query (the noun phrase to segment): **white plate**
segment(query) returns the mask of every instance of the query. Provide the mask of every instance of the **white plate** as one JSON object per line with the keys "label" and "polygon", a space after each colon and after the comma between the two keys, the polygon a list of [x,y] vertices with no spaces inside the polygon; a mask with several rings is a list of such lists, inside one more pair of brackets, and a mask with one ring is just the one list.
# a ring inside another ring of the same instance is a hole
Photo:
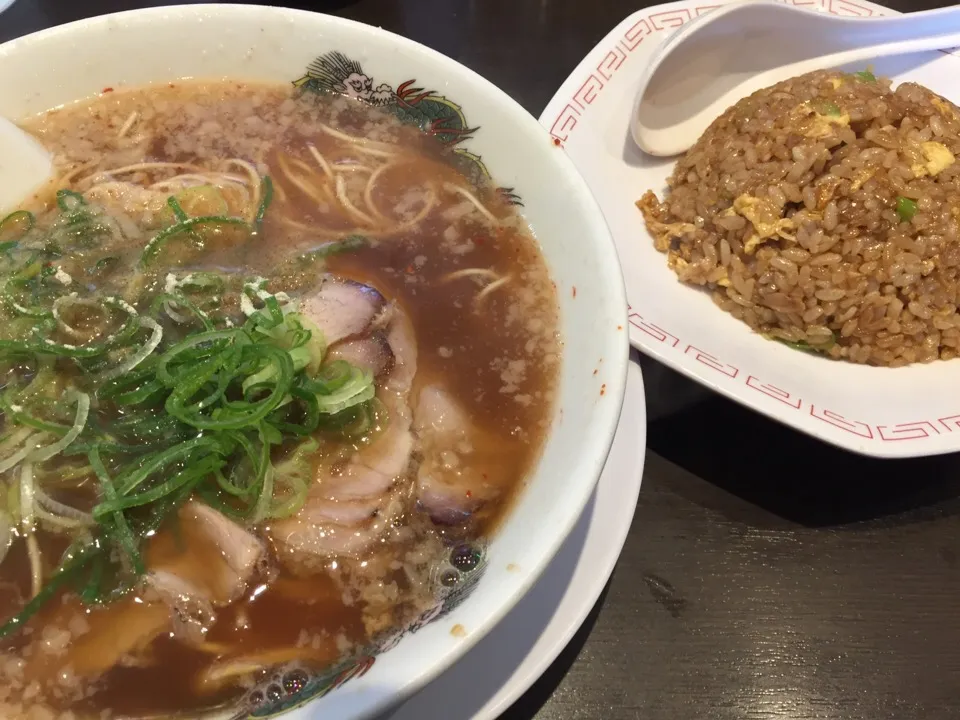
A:
{"label": "white plate", "polygon": [[639,366],[632,361],[628,373],[626,396],[614,443],[595,493],[579,522],[541,578],[503,621],[451,668],[392,713],[382,716],[380,720],[491,720],[497,718],[533,684],[565,647],[595,604],[613,570],[631,524],[640,487],[644,460],[645,410],[643,382]]}
{"label": "white plate", "polygon": [[[667,266],[665,256],[655,250],[634,202],[649,188],[661,193],[674,162],[644,156],[629,139],[628,124],[637,82],[646,62],[670,31],[723,2],[683,1],[647,8],[628,17],[600,42],[564,83],[540,119],[577,165],[601,204],[617,243],[628,289],[632,345],[708,387],[792,427],[848,450],[879,457],[906,457],[938,454],[960,450],[960,396],[950,392],[921,392],[918,388],[950,387],[960,375],[960,360],[893,369],[858,366],[797,352],[752,333],[748,327],[715,307],[707,294],[680,284]],[[876,72],[892,77],[896,83],[906,80],[918,82],[956,101],[960,101],[960,58],[953,54],[928,53],[874,62]],[[877,15],[894,13],[864,0],[797,0],[795,4],[840,15]]]}

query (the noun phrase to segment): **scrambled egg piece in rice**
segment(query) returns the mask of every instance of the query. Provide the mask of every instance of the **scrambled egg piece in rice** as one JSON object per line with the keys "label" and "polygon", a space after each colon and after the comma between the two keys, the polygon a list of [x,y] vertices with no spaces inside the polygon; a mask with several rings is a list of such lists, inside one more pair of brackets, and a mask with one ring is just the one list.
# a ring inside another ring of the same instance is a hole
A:
{"label": "scrambled egg piece in rice", "polygon": [[807,138],[817,139],[829,136],[835,133],[837,127],[849,127],[851,119],[848,113],[841,114],[838,107],[832,104],[831,110],[835,108],[835,112],[820,113],[808,106],[800,106],[805,109],[806,116],[802,126],[802,134]]}
{"label": "scrambled egg piece in rice", "polygon": [[926,162],[921,163],[916,163],[912,165],[911,169],[917,178],[923,177],[927,175],[935,176],[950,166],[955,162],[955,156],[946,146],[941,143],[932,141],[920,143],[920,148]]}
{"label": "scrambled egg piece in rice", "polygon": [[749,195],[744,193],[735,199],[732,208],[726,212],[733,212],[740,215],[746,219],[753,225],[755,232],[744,244],[744,252],[751,255],[760,244],[775,237],[793,240],[794,236],[789,231],[796,229],[792,220],[781,217],[779,208],[771,201]]}

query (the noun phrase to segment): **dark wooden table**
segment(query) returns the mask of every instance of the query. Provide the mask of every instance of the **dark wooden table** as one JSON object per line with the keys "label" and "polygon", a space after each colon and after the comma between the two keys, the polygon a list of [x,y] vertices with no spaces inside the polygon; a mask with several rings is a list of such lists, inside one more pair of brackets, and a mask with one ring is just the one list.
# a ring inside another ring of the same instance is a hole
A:
{"label": "dark wooden table", "polygon": [[[691,410],[651,424],[644,483],[636,519],[613,580],[584,628],[546,676],[504,717],[508,720],[913,720],[960,719],[960,465],[954,457],[880,462],[846,454],[772,423],[725,400],[709,396]],[[587,51],[615,24],[645,3],[627,0],[321,0],[286,4],[335,13],[386,28],[436,48],[485,75],[536,115]],[[155,4],[131,0],[20,0],[0,18],[0,41],[84,16]],[[944,4],[935,0],[888,0],[898,10],[917,10]],[[441,717],[455,720],[454,708]]]}

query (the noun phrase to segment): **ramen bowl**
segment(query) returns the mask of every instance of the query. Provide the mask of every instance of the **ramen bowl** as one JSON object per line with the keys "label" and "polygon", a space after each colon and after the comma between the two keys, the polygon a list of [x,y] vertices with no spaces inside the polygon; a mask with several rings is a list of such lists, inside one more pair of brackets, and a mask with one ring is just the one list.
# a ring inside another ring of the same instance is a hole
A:
{"label": "ramen bowl", "polygon": [[225,5],[198,5],[127,12],[66,25],[9,42],[0,48],[0,115],[16,120],[101,94],[191,78],[290,83],[347,96],[385,108],[402,108],[402,115],[467,158],[510,196],[532,228],[557,289],[563,345],[557,400],[541,456],[517,497],[480,554],[458,568],[457,589],[413,623],[321,673],[287,682],[283,676],[252,704],[219,712],[220,717],[265,717],[289,711],[289,717],[367,718],[400,701],[452,664],[500,620],[536,580],[575,523],[588,500],[605,461],[619,417],[628,361],[625,294],[615,248],[598,205],[566,156],[539,124],[509,97],[472,71],[429,49],[379,29],[323,15],[277,8]]}

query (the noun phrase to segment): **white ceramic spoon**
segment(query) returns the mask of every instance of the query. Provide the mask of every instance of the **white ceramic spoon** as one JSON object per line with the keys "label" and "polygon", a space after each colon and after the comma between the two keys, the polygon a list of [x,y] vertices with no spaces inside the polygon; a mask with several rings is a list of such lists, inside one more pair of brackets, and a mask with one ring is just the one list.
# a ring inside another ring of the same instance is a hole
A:
{"label": "white ceramic spoon", "polygon": [[637,93],[631,127],[634,140],[641,149],[654,156],[672,156],[688,150],[716,117],[743,97],[782,80],[811,71],[862,62],[866,67],[874,58],[960,46],[960,6],[880,18],[843,17],[805,10],[771,0],[746,0],[717,8],[679,28],[658,50],[641,79]]}
{"label": "white ceramic spoon", "polygon": [[38,191],[53,178],[54,166],[49,152],[33,137],[8,120],[0,117],[0,220],[14,210],[32,195]]}

